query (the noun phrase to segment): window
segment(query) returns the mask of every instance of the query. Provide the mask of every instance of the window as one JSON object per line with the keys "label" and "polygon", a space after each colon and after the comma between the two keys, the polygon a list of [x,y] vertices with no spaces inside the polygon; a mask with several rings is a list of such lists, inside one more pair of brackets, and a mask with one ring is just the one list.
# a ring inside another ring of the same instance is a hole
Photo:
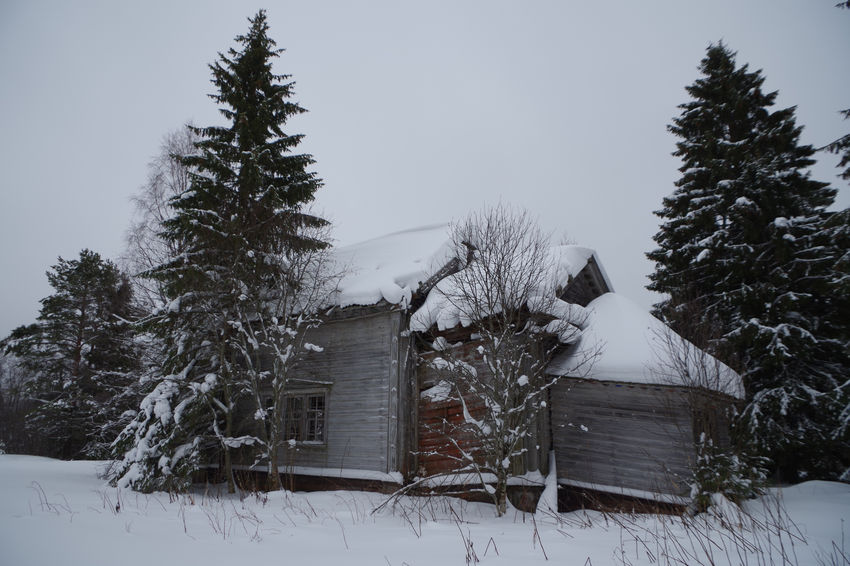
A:
{"label": "window", "polygon": [[326,397],[325,392],[287,395],[285,399],[284,416],[284,439],[300,442],[306,442],[321,443],[325,441],[325,417]]}

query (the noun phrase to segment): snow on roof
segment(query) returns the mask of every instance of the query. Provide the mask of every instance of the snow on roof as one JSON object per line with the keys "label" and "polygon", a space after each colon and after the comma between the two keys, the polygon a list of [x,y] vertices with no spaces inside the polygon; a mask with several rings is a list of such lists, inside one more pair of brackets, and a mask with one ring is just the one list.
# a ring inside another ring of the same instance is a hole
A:
{"label": "snow on roof", "polygon": [[[336,297],[336,303],[340,306],[376,304],[382,300],[405,307],[409,304],[412,293],[453,258],[449,224],[442,223],[401,231],[355,244],[336,248],[334,252],[336,265],[343,274]],[[552,248],[556,279],[565,283],[578,274],[595,254],[593,249],[571,245],[559,245]]]}
{"label": "snow on roof", "polygon": [[[423,332],[436,325],[439,330],[449,329],[458,325],[467,326],[472,322],[469,318],[470,314],[455,301],[448,298],[455,294],[456,276],[450,275],[439,282],[429,293],[421,307],[411,315],[410,330]],[[551,269],[546,269],[538,291],[545,293],[564,285],[578,275],[595,253],[593,249],[571,245],[557,245],[551,247],[549,251]],[[548,313],[570,324],[581,326],[584,319],[583,309],[578,305],[571,305],[556,299],[554,305],[544,302],[548,308],[557,308],[558,312]],[[534,310],[533,302],[534,296],[530,296],[528,306]]]}
{"label": "snow on roof", "polygon": [[349,246],[340,247],[335,250],[335,259],[343,274],[336,299],[339,306],[376,304],[383,299],[392,304],[408,305],[412,294],[419,286],[451,259],[448,224],[436,224],[393,233]]}
{"label": "snow on roof", "polygon": [[584,351],[589,354],[599,349],[599,354],[588,374],[581,377],[605,381],[686,386],[697,385],[743,399],[743,387],[740,376],[730,368],[674,333],[667,326],[627,298],[614,293],[605,293],[586,306],[590,313],[587,328],[581,339],[578,353],[571,351],[563,353],[553,359],[547,371],[556,375],[569,375]]}
{"label": "snow on roof", "polygon": [[[630,300],[614,293],[607,293],[593,300],[587,307],[590,313],[579,348],[587,351],[602,350],[587,377],[598,380],[675,385],[687,385],[686,381],[715,381],[702,386],[743,398],[743,387],[739,376],[732,370],[675,334],[667,341],[670,329]],[[336,301],[339,306],[376,304],[382,300],[407,307],[414,291],[453,258],[448,224],[436,224],[393,233],[335,250],[335,260],[344,273],[339,285]],[[429,294],[424,304],[412,315],[411,330],[426,330],[434,323],[442,329],[462,322],[457,312],[447,312],[448,302],[439,300],[439,284]],[[595,254],[593,249],[571,245],[559,245],[552,248],[555,280],[566,282],[577,276]],[[575,368],[575,352],[565,352],[553,360],[549,368],[549,373],[567,375]],[[671,368],[668,342],[672,343],[680,358],[694,358],[679,365],[687,365],[689,374],[696,378],[684,378]],[[710,365],[715,369],[713,380],[699,376],[699,365]],[[608,286],[613,288],[597,258],[596,263]],[[696,361],[701,355],[708,364],[701,364]]]}

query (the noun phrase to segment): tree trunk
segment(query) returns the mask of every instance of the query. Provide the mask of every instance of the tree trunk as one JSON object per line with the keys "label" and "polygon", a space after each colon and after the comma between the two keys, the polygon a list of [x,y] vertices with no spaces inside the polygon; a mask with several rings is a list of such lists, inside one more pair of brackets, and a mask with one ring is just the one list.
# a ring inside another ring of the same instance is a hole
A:
{"label": "tree trunk", "polygon": [[[230,391],[229,384],[226,383],[224,389],[226,413],[225,414],[225,438],[230,439],[233,435],[233,416],[232,412],[233,406]],[[232,459],[231,448],[225,442],[224,447],[224,464],[227,483],[228,493],[232,494],[235,493],[235,481],[232,464]]]}
{"label": "tree trunk", "polygon": [[[224,460],[225,472],[227,479],[227,483],[228,493],[232,494],[235,493],[235,482],[232,464],[232,456],[230,447],[226,445],[224,447]],[[232,434],[232,415],[228,412],[226,419],[226,434],[229,439]]]}
{"label": "tree trunk", "polygon": [[268,490],[271,491],[280,491],[283,487],[280,482],[280,472],[277,466],[277,448],[269,450],[269,467]]}
{"label": "tree trunk", "polygon": [[503,469],[501,469],[497,474],[497,479],[495,497],[497,512],[497,516],[501,517],[506,514],[506,499],[507,479],[507,475]]}
{"label": "tree trunk", "polygon": [[271,442],[269,448],[268,452],[269,456],[268,469],[267,490],[271,491],[277,491],[282,489],[282,487],[278,465],[278,457],[277,442]]}

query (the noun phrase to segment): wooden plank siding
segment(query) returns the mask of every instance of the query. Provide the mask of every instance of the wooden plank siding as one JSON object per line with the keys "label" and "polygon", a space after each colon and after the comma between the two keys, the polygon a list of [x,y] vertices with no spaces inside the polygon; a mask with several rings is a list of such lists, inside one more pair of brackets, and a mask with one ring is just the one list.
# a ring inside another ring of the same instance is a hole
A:
{"label": "wooden plank siding", "polygon": [[611,291],[605,281],[594,258],[591,257],[588,262],[576,276],[568,284],[559,297],[566,302],[587,306],[594,299],[607,292]]}
{"label": "wooden plank siding", "polygon": [[[321,443],[298,443],[293,449],[285,445],[280,451],[279,464],[283,473],[291,466],[327,469],[330,476],[334,470],[365,470],[384,473],[405,471],[410,442],[399,440],[399,435],[409,433],[409,426],[399,422],[399,411],[405,406],[400,397],[408,394],[405,376],[400,363],[403,349],[407,349],[407,340],[399,338],[402,313],[387,307],[376,307],[371,309],[355,308],[347,318],[344,313],[336,313],[320,326],[309,331],[307,341],[323,348],[323,352],[309,352],[291,373],[287,387],[288,392],[325,391],[326,395],[325,441]],[[247,430],[251,426],[247,417],[242,420],[242,428]],[[246,408],[240,411],[243,415],[254,414]]]}
{"label": "wooden plank siding", "polygon": [[[463,466],[459,459],[462,452],[454,445],[455,441],[466,453],[475,453],[481,445],[469,434],[459,434],[456,430],[452,433],[454,427],[462,426],[464,422],[462,404],[457,397],[457,391],[452,390],[450,398],[436,401],[420,393],[418,403],[418,445],[417,449],[418,461],[418,475],[423,476],[451,472]],[[448,377],[430,365],[429,361],[440,356],[438,352],[427,352],[421,355],[417,369],[420,392],[425,391],[443,379],[448,381]],[[455,352],[455,356],[473,366],[477,372],[487,371],[480,357],[473,355],[478,342],[468,342]],[[480,399],[467,393],[464,400],[472,417],[478,419],[483,415],[484,407]]]}
{"label": "wooden plank siding", "polygon": [[415,475],[416,470],[415,465],[416,431],[418,419],[418,404],[416,400],[418,393],[414,363],[416,356],[414,351],[413,342],[407,329],[409,325],[409,313],[399,313],[398,326],[400,331],[393,335],[396,341],[397,357],[396,370],[398,383],[397,400],[398,410],[396,414],[397,428],[396,460],[397,464],[396,468],[406,478]]}
{"label": "wooden plank siding", "polygon": [[572,481],[665,494],[686,495],[694,457],[692,418],[685,390],[675,387],[580,380],[564,378],[551,391],[551,426],[559,481]]}

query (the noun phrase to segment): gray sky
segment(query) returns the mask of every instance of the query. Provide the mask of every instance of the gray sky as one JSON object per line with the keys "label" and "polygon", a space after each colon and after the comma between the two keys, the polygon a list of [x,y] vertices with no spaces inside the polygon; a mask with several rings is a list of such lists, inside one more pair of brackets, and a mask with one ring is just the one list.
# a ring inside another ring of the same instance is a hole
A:
{"label": "gray sky", "polygon": [[[837,111],[850,105],[850,11],[833,8],[837,0],[778,0],[558,2],[436,1],[423,2],[272,2],[266,6],[272,35],[285,50],[275,71],[294,75],[297,100],[311,112],[292,121],[287,131],[307,135],[302,150],[313,154],[325,185],[317,194],[318,205],[335,224],[338,243],[347,244],[401,229],[448,220],[498,200],[521,205],[540,215],[542,225],[597,250],[616,289],[648,308],[656,298],[644,289],[652,266],[642,255],[652,248],[659,221],[653,214],[678,178],[673,136],[666,132],[709,44],[722,39],[753,69],[763,69],[768,90],[780,90],[777,107],[797,105],[797,122],[805,126],[802,142],[822,146],[850,130]],[[70,260],[86,247],[116,259],[133,210],[129,199],[145,181],[147,162],[156,154],[163,135],[191,119],[197,125],[219,124],[207,65],[230,46],[262,3],[228,1],[65,2],[0,0],[0,239],[0,336],[38,316],[39,299],[52,292],[43,273],[61,256]],[[837,157],[823,153],[813,176],[839,186],[838,208],[850,207],[850,188],[835,177]]]}

